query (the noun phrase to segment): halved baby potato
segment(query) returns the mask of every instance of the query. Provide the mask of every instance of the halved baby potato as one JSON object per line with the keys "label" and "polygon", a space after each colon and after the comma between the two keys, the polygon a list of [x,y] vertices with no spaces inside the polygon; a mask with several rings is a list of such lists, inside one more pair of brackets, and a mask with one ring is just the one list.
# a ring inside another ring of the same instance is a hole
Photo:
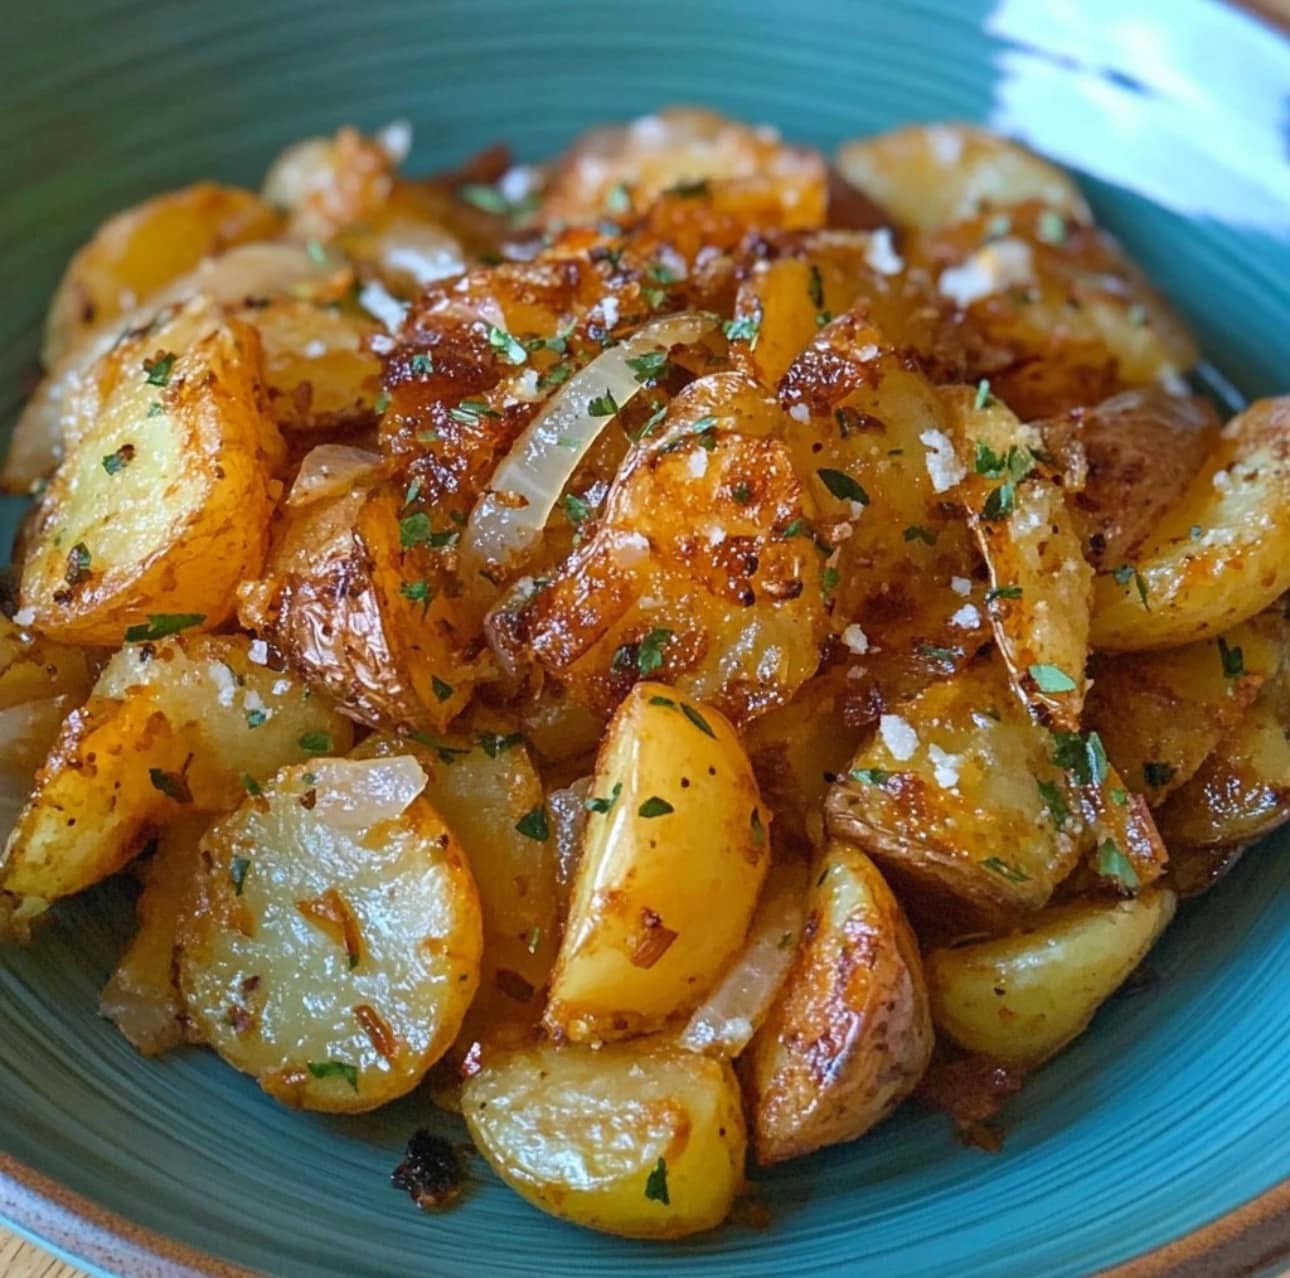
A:
{"label": "halved baby potato", "polygon": [[287,1105],[333,1112],[364,1112],[411,1090],[453,1041],[476,989],[482,941],[479,899],[460,845],[422,794],[426,778],[414,758],[404,756],[369,760],[320,760],[284,769],[201,840],[199,876],[179,933],[181,988],[189,1016],[201,1036],[231,1065],[254,1076],[266,1091]]}
{"label": "halved baby potato", "polygon": [[1053,1055],[1085,1030],[1095,1011],[1137,967],[1173,917],[1176,899],[1168,890],[1143,891],[1136,899],[1077,901],[1048,908],[1009,936],[932,949],[924,960],[935,1028],[965,1049],[1018,1069],[1034,1067]]}
{"label": "halved baby potato", "polygon": [[247,241],[273,238],[281,228],[283,218],[255,193],[238,188],[203,182],[153,198],[113,216],[100,226],[91,240],[72,257],[54,294],[48,313],[42,357],[46,368],[51,368],[79,342],[118,316],[132,312],[166,284],[192,270],[199,262]]}
{"label": "halved baby potato", "polygon": [[792,967],[780,994],[744,1059],[744,1081],[752,1116],[753,1140],[758,1163],[765,1165],[804,1155],[824,1146],[855,1139],[887,1115],[914,1089],[930,1061],[933,1035],[917,940],[897,901],[873,863],[856,847],[832,840],[822,854],[807,904],[809,924],[797,942]]}
{"label": "halved baby potato", "polygon": [[537,1045],[507,1053],[486,1054],[480,1069],[463,1084],[462,1111],[475,1144],[499,1176],[536,1207],[585,1227],[638,1238],[678,1238],[716,1227],[724,1220],[743,1181],[746,1135],[738,1085],[729,1063],[684,1051],[661,1039],[600,1047]]}
{"label": "halved baby potato", "polygon": [[637,683],[611,722],[598,757],[587,804],[590,812],[571,905],[543,1022],[554,1036],[578,1042],[616,1039],[657,1029],[670,1017],[691,1011],[713,986],[744,940],[769,860],[769,812],[763,807],[748,759],[730,722],[709,706],[699,706],[666,684]]}
{"label": "halved baby potato", "polygon": [[950,122],[913,125],[842,143],[836,154],[836,165],[846,180],[888,210],[899,224],[928,230],[975,215],[983,210],[1000,209],[1036,199],[1084,223],[1093,219],[1082,192],[1067,173],[1016,142],[967,124]]}
{"label": "halved baby potato", "polygon": [[259,570],[267,543],[268,523],[276,493],[271,474],[281,440],[261,414],[260,346],[254,330],[236,321],[223,321],[198,301],[155,330],[129,338],[111,355],[119,372],[105,393],[93,427],[73,444],[42,498],[22,570],[19,602],[35,628],[59,641],[117,647],[129,627],[146,623],[152,614],[190,614],[201,628],[215,628],[232,613],[236,583]]}
{"label": "halved baby potato", "polygon": [[353,726],[292,677],[253,662],[246,637],[193,635],[126,647],[109,662],[85,706],[69,714],[0,858],[0,889],[49,901],[76,892],[121,869],[140,849],[150,830],[194,811],[218,812],[230,809],[283,764],[350,746]]}
{"label": "halved baby potato", "polygon": [[1136,563],[1096,576],[1091,639],[1096,648],[1116,650],[1168,647],[1189,643],[1229,628],[1266,609],[1290,587],[1290,396],[1256,401],[1225,426],[1216,450],[1141,548]]}

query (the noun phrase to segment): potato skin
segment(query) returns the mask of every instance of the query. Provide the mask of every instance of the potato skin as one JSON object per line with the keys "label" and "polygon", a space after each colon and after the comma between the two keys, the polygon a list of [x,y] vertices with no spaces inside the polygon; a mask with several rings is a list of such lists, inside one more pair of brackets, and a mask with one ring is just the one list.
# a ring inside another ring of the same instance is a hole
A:
{"label": "potato skin", "polygon": [[94,663],[89,654],[82,650],[57,644],[35,633],[31,629],[18,626],[6,617],[0,616],[0,709],[7,709],[29,701],[65,695],[83,702],[94,680]]}
{"label": "potato skin", "polygon": [[1095,577],[1092,643],[1109,651],[1178,646],[1223,631],[1266,609],[1290,587],[1290,396],[1256,401],[1224,427],[1218,447],[1141,548],[1135,567],[1147,597],[1144,607],[1135,577],[1103,573]]}
{"label": "potato skin", "polygon": [[710,706],[698,706],[665,684],[639,683],[612,720],[598,758],[590,792],[608,808],[590,813],[565,932],[543,1021],[552,1035],[578,1042],[616,1039],[660,1028],[669,1017],[691,1011],[715,983],[745,938],[769,860],[769,812],[762,806],[752,769],[731,725]]}
{"label": "potato skin", "polygon": [[1174,914],[1174,893],[1157,888],[1128,901],[1092,900],[1054,906],[1038,914],[1019,931],[1004,937],[930,950],[925,960],[935,1027],[962,1047],[1013,1067],[1030,1068],[1051,1057],[1085,1029],[1097,1008],[1123,983],[1162,933]]}
{"label": "potato skin", "polygon": [[[260,346],[254,330],[236,321],[219,322],[199,301],[155,332],[129,339],[113,356],[121,370],[92,428],[72,446],[44,494],[22,571],[19,599],[39,631],[63,642],[116,647],[129,627],[159,613],[198,613],[203,628],[215,628],[231,615],[237,581],[260,570],[274,494],[270,476],[280,440],[260,412]],[[129,459],[112,470],[104,463],[107,456]],[[159,357],[163,362],[160,375],[146,372]],[[166,378],[164,387],[147,379]]]}
{"label": "potato skin", "polygon": [[914,1088],[930,1061],[933,1034],[917,941],[896,899],[872,862],[857,847],[833,840],[821,856],[807,906],[807,918],[790,973],[766,1021],[750,1046],[742,1072],[752,1118],[753,1141],[758,1163],[764,1166],[858,1137],[891,1112]]}
{"label": "potato skin", "polygon": [[179,930],[179,980],[190,1018],[202,1037],[235,1067],[254,1075],[265,1090],[287,1105],[331,1112],[365,1112],[412,1089],[452,1042],[476,988],[482,936],[478,896],[461,848],[434,809],[418,795],[400,813],[366,823],[341,824],[323,808],[328,789],[343,793],[348,771],[379,766],[380,761],[329,760],[286,768],[203,838],[198,878]]}
{"label": "potato skin", "polygon": [[486,1054],[482,1067],[463,1086],[462,1111],[475,1144],[499,1176],[536,1207],[585,1227],[629,1237],[664,1239],[683,1237],[715,1227],[724,1220],[743,1181],[746,1134],[737,1081],[729,1063],[689,1053],[657,1038],[595,1049],[542,1044],[509,1053]]}
{"label": "potato skin", "polygon": [[115,215],[99,227],[93,238],[72,257],[55,292],[48,311],[42,358],[47,369],[52,367],[81,340],[198,265],[203,260],[247,241],[274,238],[281,226],[281,216],[251,191],[204,182],[153,198]]}

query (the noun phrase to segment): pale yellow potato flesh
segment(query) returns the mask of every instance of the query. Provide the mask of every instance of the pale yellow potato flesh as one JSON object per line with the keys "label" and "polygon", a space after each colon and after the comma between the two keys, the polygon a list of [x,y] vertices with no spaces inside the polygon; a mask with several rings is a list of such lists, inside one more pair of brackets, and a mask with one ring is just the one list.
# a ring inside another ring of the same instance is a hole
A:
{"label": "pale yellow potato flesh", "polygon": [[1079,187],[1065,172],[1019,144],[967,124],[949,122],[914,125],[843,143],[836,152],[836,164],[845,179],[889,211],[900,224],[927,230],[977,214],[984,209],[1001,208],[1037,199],[1084,222],[1093,218]]}
{"label": "pale yellow potato flesh", "polygon": [[1132,574],[1119,581],[1113,571],[1096,576],[1091,639],[1096,649],[1127,650],[1178,646],[1228,629],[1267,608],[1290,587],[1290,396],[1256,401],[1225,426],[1215,451],[1139,552],[1134,569],[1141,579],[1145,603]]}
{"label": "pale yellow potato flesh", "polygon": [[588,803],[591,807],[571,904],[543,1023],[553,1035],[579,1042],[620,1038],[659,1028],[670,1017],[691,1011],[717,980],[744,940],[769,860],[769,812],[763,807],[748,759],[729,721],[709,706],[699,706],[666,684],[638,682],[611,722],[597,760]]}
{"label": "pale yellow potato flesh", "polygon": [[[71,448],[42,498],[21,578],[19,602],[37,630],[63,642],[116,647],[129,627],[160,613],[199,615],[202,628],[215,628],[233,612],[236,583],[259,570],[268,541],[268,522],[277,489],[271,479],[276,431],[260,415],[260,345],[253,330],[235,321],[220,322],[199,303],[153,333],[128,340],[116,354],[121,374],[106,394],[93,427]],[[168,347],[170,335],[184,339]]]}
{"label": "pale yellow potato flesh", "polygon": [[7,709],[28,701],[63,696],[83,700],[94,683],[94,670],[89,654],[80,649],[54,643],[28,628],[20,627],[6,617],[0,617],[0,709]]}
{"label": "pale yellow potato flesh", "polygon": [[1130,900],[1089,900],[1050,907],[1010,936],[931,950],[924,960],[936,1029],[963,1048],[1011,1066],[1026,1068],[1042,1063],[1084,1031],[1098,1007],[1123,983],[1145,956],[1174,915],[1175,896],[1157,888]]}
{"label": "pale yellow potato flesh", "polygon": [[917,941],[897,901],[872,861],[856,847],[832,840],[819,858],[806,909],[812,926],[801,934],[786,983],[744,1059],[744,1079],[752,1120],[752,1137],[758,1163],[765,1165],[804,1155],[824,1146],[856,1139],[888,1114],[914,1089],[930,1061],[933,1036]]}
{"label": "pale yellow potato flesh", "polygon": [[743,1181],[746,1135],[738,1085],[730,1064],[675,1048],[664,1040],[646,1039],[599,1048],[545,1044],[490,1056],[462,1088],[462,1112],[476,1146],[499,1176],[536,1207],[587,1228],[630,1237],[665,1239],[682,1237],[716,1227],[724,1220]]}
{"label": "pale yellow potato flesh", "polygon": [[236,1068],[253,1075],[266,1091],[289,1106],[337,1112],[367,1111],[411,1090],[451,1044],[477,987],[482,936],[478,896],[461,848],[431,804],[419,796],[381,816],[346,819],[335,810],[348,788],[360,787],[365,769],[391,766],[396,760],[328,760],[287,768],[212,829],[201,842],[198,882],[180,929],[180,983],[189,1017],[202,1037]]}

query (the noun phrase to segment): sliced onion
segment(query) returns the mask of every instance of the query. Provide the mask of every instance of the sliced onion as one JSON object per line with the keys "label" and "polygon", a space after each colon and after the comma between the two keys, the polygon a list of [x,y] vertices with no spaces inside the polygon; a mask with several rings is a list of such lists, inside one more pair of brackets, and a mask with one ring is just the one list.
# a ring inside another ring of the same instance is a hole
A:
{"label": "sliced onion", "polygon": [[609,394],[621,410],[642,388],[628,362],[651,352],[697,341],[715,328],[718,320],[708,315],[686,312],[653,320],[620,344],[604,351],[563,386],[527,428],[495,472],[490,489],[474,506],[461,542],[461,556],[467,579],[478,579],[479,569],[511,565],[538,541],[567,481],[613,416],[595,416],[590,411],[591,403]]}
{"label": "sliced onion", "polygon": [[695,1011],[677,1041],[691,1051],[733,1058],[742,1052],[766,1016],[786,976],[799,941],[805,910],[808,870],[804,862],[794,861],[772,866],[743,949],[716,987]]}
{"label": "sliced onion", "polygon": [[351,446],[338,444],[323,444],[312,449],[305,455],[285,503],[289,507],[303,506],[331,496],[345,495],[367,483],[379,473],[381,459],[378,454]]}
{"label": "sliced onion", "polygon": [[583,834],[588,818],[585,802],[590,792],[591,777],[583,777],[571,783],[568,787],[554,791],[548,797],[548,809],[552,819],[557,857],[557,888],[560,900],[562,916],[567,913],[574,880],[581,856]]}
{"label": "sliced onion", "polygon": [[368,760],[320,759],[310,764],[310,771],[316,776],[314,812],[331,825],[345,829],[365,829],[384,821],[397,819],[426,787],[427,776],[416,759],[409,754]]}

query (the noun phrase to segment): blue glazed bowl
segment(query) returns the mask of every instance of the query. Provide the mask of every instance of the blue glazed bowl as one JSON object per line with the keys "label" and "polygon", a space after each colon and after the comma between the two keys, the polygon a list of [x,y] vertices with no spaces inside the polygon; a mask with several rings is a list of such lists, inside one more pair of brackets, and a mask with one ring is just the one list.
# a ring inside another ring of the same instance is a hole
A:
{"label": "blue glazed bowl", "polygon": [[[1079,171],[1099,215],[1188,314],[1218,369],[1246,396],[1290,390],[1290,168],[1290,46],[1272,29],[1208,0],[893,0],[782,5],[771,0],[527,5],[520,0],[371,0],[347,7],[300,0],[151,4],[136,0],[46,0],[9,9],[0,57],[0,279],[0,419],[12,420],[35,352],[43,306],[68,254],[105,215],[152,193],[208,175],[253,184],[281,144],[350,121],[369,128],[401,115],[416,123],[415,167],[442,165],[500,138],[531,159],[556,151],[582,126],[679,101],[704,103],[819,145],[916,119],[969,118],[1012,132]],[[1273,1273],[1290,1250],[1290,839],[1259,847],[1211,894],[1184,909],[1154,957],[1149,990],[1113,1001],[1073,1048],[1039,1073],[1009,1111],[1010,1137],[997,1157],[957,1146],[943,1117],[908,1108],[862,1141],[756,1177],[773,1222],[760,1231],[736,1225],[688,1245],[647,1246],[580,1232],[534,1212],[476,1163],[475,1186],[461,1209],[432,1218],[389,1189],[387,1177],[412,1126],[462,1131],[415,1097],[360,1121],[286,1112],[208,1053],[145,1062],[96,1013],[96,995],[130,926],[126,896],[112,885],[64,906],[30,950],[0,952],[0,1210],[16,1225],[102,1273],[224,1273],[239,1265],[280,1276],[692,1274],[1080,1275],[1133,1261],[1125,1273]]]}

